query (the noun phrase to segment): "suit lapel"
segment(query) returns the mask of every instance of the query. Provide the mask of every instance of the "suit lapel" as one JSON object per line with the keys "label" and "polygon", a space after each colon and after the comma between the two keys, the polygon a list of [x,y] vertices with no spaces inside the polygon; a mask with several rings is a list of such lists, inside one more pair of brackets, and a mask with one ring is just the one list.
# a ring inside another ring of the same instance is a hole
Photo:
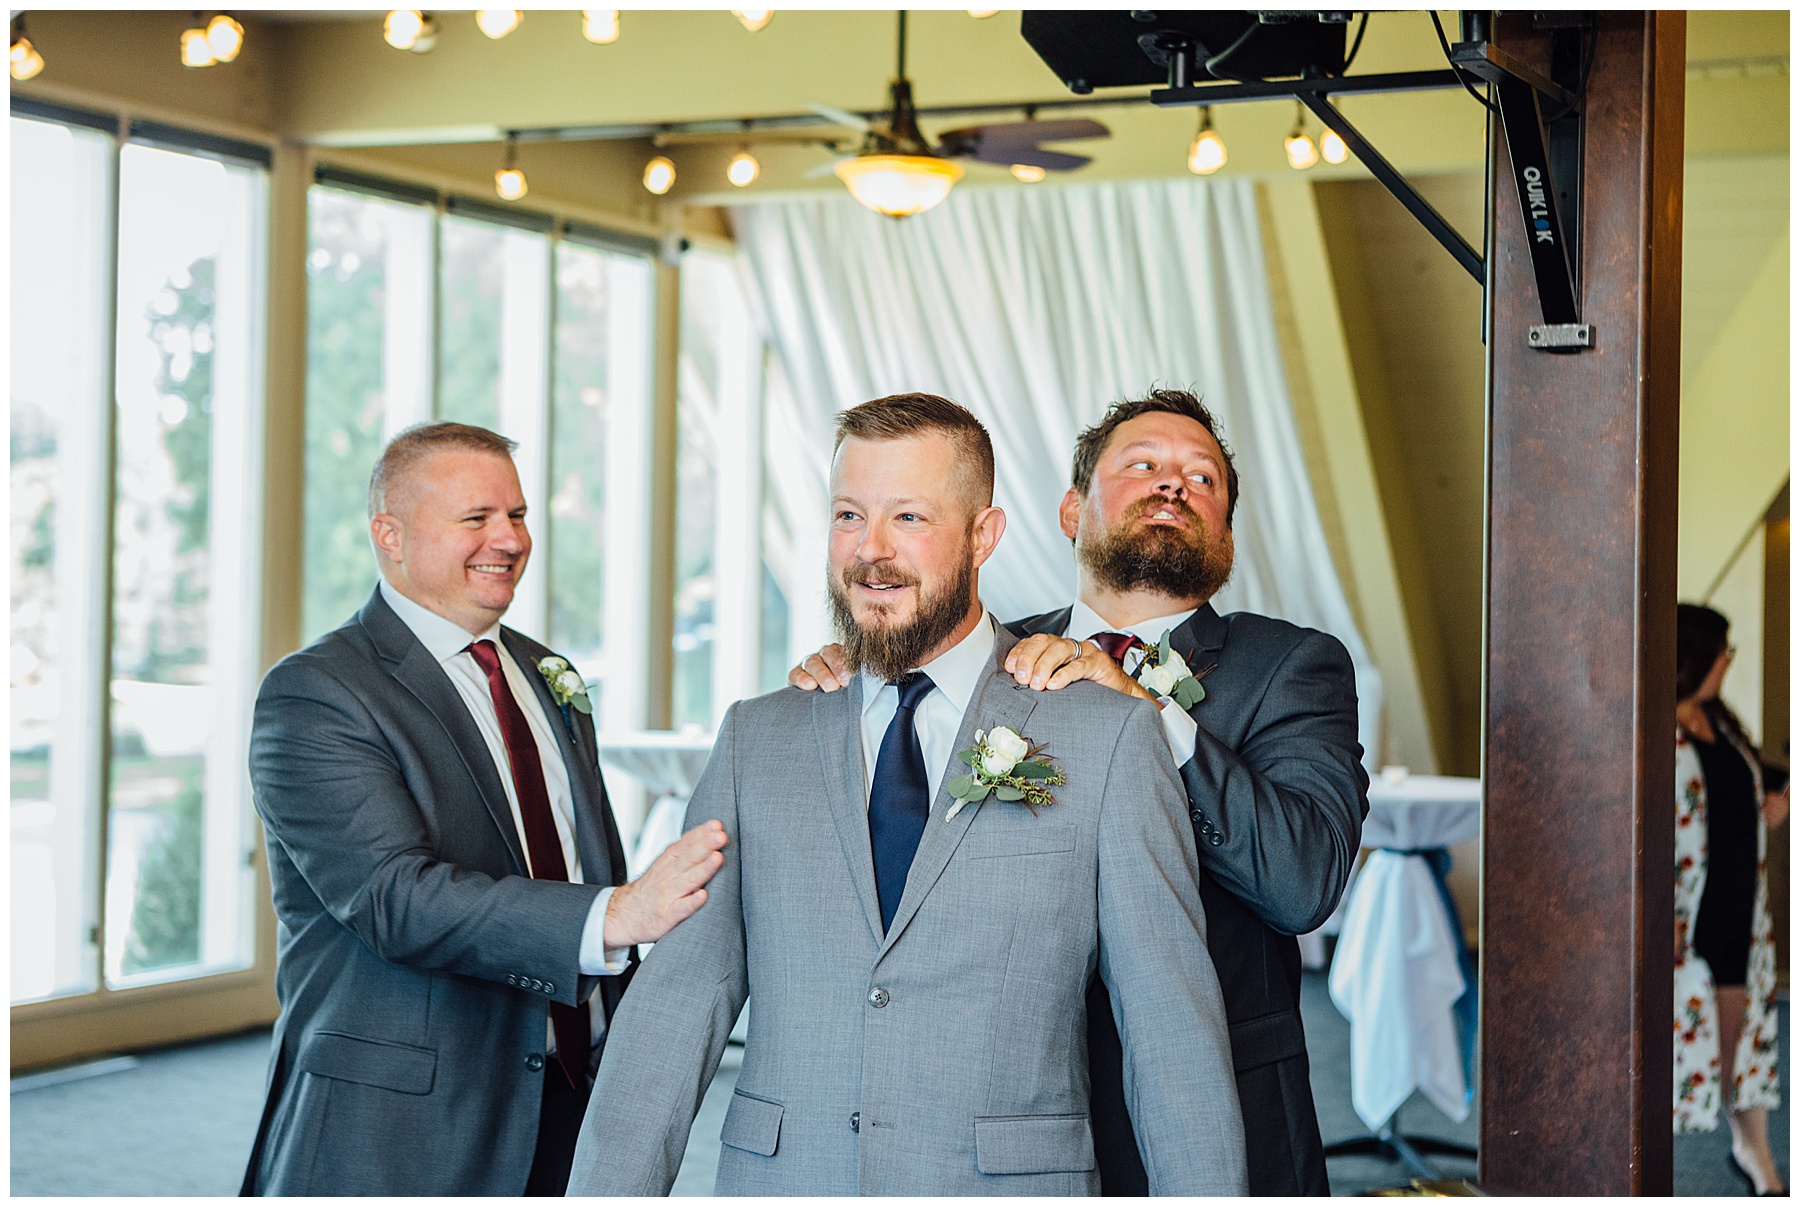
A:
{"label": "suit lapel", "polygon": [[527,866],[506,793],[486,744],[466,706],[445,671],[380,596],[379,588],[361,613],[363,625],[396,681],[409,691],[438,722],[472,778],[511,855],[518,874],[525,875]]}
{"label": "suit lapel", "polygon": [[812,702],[815,733],[819,748],[827,802],[847,864],[873,938],[879,943],[882,935],[880,906],[874,875],[865,786],[867,782],[861,736],[862,682],[859,675],[848,688],[834,693],[815,692]]}
{"label": "suit lapel", "polygon": [[[558,705],[543,674],[536,670],[536,658],[520,634],[502,626],[501,639],[530,682],[550,728],[556,733],[559,751],[568,775],[573,799],[577,850],[581,858],[583,878],[589,884],[614,885],[624,866],[622,854],[614,852],[619,843],[606,802],[598,765],[597,749],[590,749],[580,738],[589,730]],[[597,833],[591,819],[599,819],[603,833]]]}
{"label": "suit lapel", "polygon": [[[907,884],[881,949],[883,953],[895,943],[940,877],[978,813],[988,802],[963,807],[953,819],[944,821],[953,800],[948,788],[950,780],[968,770],[954,755],[945,769],[907,878]],[[952,751],[967,750],[975,745],[974,731],[1006,727],[1022,735],[1037,701],[1037,693],[1015,681],[1000,669],[1015,640],[1003,629],[998,632],[993,660],[974,688]]]}

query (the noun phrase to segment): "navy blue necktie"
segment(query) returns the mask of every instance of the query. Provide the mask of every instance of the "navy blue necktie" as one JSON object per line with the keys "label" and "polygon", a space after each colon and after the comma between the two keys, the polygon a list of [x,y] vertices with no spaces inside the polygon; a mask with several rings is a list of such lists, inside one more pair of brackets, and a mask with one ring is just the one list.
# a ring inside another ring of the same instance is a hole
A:
{"label": "navy blue necktie", "polygon": [[891,923],[904,892],[908,873],[929,815],[929,784],[914,721],[916,707],[934,687],[933,681],[922,672],[911,672],[898,681],[899,705],[879,748],[869,801],[868,818],[884,934]]}

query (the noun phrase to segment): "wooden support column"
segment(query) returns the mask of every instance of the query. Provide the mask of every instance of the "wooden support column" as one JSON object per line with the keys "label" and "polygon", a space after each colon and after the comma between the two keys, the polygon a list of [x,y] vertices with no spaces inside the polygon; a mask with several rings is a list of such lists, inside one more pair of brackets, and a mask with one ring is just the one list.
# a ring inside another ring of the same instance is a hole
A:
{"label": "wooden support column", "polygon": [[[1482,966],[1481,1184],[1491,1192],[1574,1195],[1671,1193],[1672,1009],[1673,691],[1685,14],[1601,11],[1586,104],[1585,175],[1580,247],[1582,319],[1595,327],[1596,347],[1572,354],[1533,350],[1526,329],[1542,320],[1504,139],[1496,146],[1490,274],[1489,518]],[[1524,13],[1499,18],[1494,43],[1546,74],[1549,44]]]}

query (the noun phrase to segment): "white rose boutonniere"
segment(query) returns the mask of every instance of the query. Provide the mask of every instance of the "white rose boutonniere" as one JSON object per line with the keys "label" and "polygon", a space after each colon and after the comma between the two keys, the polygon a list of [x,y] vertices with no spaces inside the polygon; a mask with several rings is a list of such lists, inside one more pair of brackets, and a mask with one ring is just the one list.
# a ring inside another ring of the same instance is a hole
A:
{"label": "white rose boutonniere", "polygon": [[552,654],[537,662],[537,668],[546,681],[555,700],[559,707],[572,707],[583,713],[592,714],[590,691],[580,673],[573,669],[567,661]]}
{"label": "white rose boutonniere", "polygon": [[957,757],[972,769],[970,773],[953,778],[948,785],[954,800],[946,815],[945,821],[952,820],[965,805],[982,801],[992,794],[999,800],[1022,802],[1035,813],[1036,808],[1056,803],[1048,788],[1066,783],[1065,776],[1051,765],[1054,756],[1044,755],[1044,745],[1034,745],[1011,729],[1002,726],[986,732],[976,731],[976,746],[957,753]]}
{"label": "white rose boutonniere", "polygon": [[1171,648],[1169,631],[1165,631],[1157,646],[1145,648],[1145,655],[1134,676],[1138,683],[1156,697],[1171,697],[1177,706],[1186,710],[1205,699],[1206,693],[1199,679],[1214,668],[1209,666],[1197,676],[1190,669],[1181,655]]}

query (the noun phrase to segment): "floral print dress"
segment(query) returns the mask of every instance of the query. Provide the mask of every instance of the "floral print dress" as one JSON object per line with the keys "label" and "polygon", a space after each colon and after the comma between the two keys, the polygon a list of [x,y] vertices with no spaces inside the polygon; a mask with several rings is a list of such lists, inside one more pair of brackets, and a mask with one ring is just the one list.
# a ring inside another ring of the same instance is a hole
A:
{"label": "floral print dress", "polygon": [[[1707,794],[1699,756],[1686,735],[1678,731],[1676,743],[1676,844],[1675,918],[1677,954],[1674,972],[1674,1130],[1678,1132],[1710,1131],[1717,1127],[1720,1104],[1721,1060],[1717,1005],[1711,971],[1693,949],[1692,934],[1707,876]],[[1757,882],[1752,917],[1752,936],[1746,980],[1747,1017],[1734,1058],[1732,1110],[1779,1106],[1777,1019],[1775,1004],[1775,960],[1765,867],[1767,834],[1759,819]],[[1747,753],[1755,779],[1757,801],[1762,798],[1760,767]]]}

